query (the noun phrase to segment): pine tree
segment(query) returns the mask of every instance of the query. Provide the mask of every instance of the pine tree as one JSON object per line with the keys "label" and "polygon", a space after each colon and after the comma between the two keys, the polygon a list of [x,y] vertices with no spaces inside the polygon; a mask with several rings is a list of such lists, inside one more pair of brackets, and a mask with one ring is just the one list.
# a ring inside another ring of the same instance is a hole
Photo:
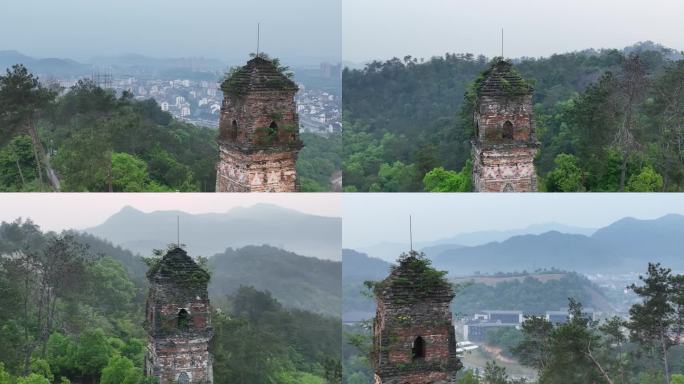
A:
{"label": "pine tree", "polygon": [[659,263],[649,263],[647,275],[638,277],[644,284],[639,286],[633,284],[628,287],[643,299],[642,303],[634,304],[630,310],[630,319],[629,326],[631,338],[644,345],[653,346],[659,350],[664,370],[664,384],[670,384],[670,372],[668,352],[671,346],[676,345],[682,333],[684,321],[684,303],[682,289],[684,285],[684,278],[680,275],[673,276],[670,268],[662,268]]}

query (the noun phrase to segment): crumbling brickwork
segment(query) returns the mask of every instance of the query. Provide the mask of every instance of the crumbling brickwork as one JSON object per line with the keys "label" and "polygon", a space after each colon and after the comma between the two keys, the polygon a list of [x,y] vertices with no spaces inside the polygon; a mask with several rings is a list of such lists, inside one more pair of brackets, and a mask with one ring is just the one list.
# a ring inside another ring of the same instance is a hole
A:
{"label": "crumbling brickwork", "polygon": [[375,372],[375,384],[402,384],[455,383],[455,375],[462,365],[456,354],[456,339],[449,306],[454,294],[450,286],[435,279],[434,274],[426,270],[419,254],[413,252],[402,257],[399,266],[392,271],[389,277],[378,285],[375,292],[377,306],[373,329],[373,351],[370,358]]}
{"label": "crumbling brickwork", "polygon": [[535,136],[532,103],[533,90],[517,73],[509,62],[501,60],[489,69],[482,80],[476,85],[477,97],[475,104],[474,119],[476,136],[473,142],[473,187],[476,192],[532,192],[537,190],[537,182],[534,161],[539,145]]}
{"label": "crumbling brickwork", "polygon": [[224,94],[219,127],[219,161],[217,165],[216,192],[293,192],[298,189],[296,169],[296,161],[302,145],[299,135],[299,123],[294,96],[298,89],[292,81],[280,72],[273,62],[257,56],[234,73],[221,85]]}
{"label": "crumbling brickwork", "polygon": [[168,252],[156,266],[152,267],[148,273],[150,285],[147,301],[146,327],[148,334],[148,344],[145,362],[145,372],[147,376],[159,378],[159,384],[176,383],[213,383],[212,360],[208,348],[212,335],[210,312],[210,306],[207,289],[209,275],[196,264],[184,250],[177,248]]}

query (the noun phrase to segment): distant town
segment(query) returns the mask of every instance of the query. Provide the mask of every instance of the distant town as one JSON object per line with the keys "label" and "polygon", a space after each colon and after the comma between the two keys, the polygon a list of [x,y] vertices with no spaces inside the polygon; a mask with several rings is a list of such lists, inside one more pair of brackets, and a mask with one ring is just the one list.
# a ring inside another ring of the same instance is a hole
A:
{"label": "distant town", "polygon": [[[218,128],[220,111],[223,95],[220,89],[219,78],[215,81],[188,79],[154,79],[134,77],[118,76],[106,72],[91,74],[91,79],[100,87],[112,89],[119,95],[126,91],[132,94],[134,98],[142,100],[152,98],[159,104],[162,110],[168,112],[176,118],[186,122],[215,129]],[[324,135],[341,131],[341,92],[337,90],[321,89],[314,86],[307,86],[296,78],[300,91],[296,94],[297,109],[300,121],[300,131]],[[319,77],[328,80],[341,79],[341,64],[320,63]],[[66,92],[81,78],[71,77],[54,79]]]}

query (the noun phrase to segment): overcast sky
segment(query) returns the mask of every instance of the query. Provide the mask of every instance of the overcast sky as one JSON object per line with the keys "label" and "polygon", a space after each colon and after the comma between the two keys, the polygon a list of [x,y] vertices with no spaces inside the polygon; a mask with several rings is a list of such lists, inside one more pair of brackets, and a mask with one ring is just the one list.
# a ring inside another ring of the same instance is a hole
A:
{"label": "overcast sky", "polygon": [[684,13],[684,2],[678,0],[486,0],[343,0],[343,56],[346,61],[359,62],[409,55],[427,58],[448,52],[484,54],[490,57],[500,55],[501,45],[501,28],[505,29],[505,56],[510,57],[530,56],[535,57],[590,48],[621,48],[640,41],[651,40],[679,50],[684,50],[684,35],[681,18]]}
{"label": "overcast sky", "polygon": [[343,194],[343,246],[349,248],[359,248],[384,242],[408,242],[409,213],[413,216],[414,242],[438,240],[458,234],[483,230],[502,230],[524,228],[532,224],[557,223],[588,228],[600,228],[626,216],[644,219],[654,219],[670,213],[684,214],[684,194],[634,194],[630,193],[560,194],[541,193],[537,194],[426,194],[416,193],[394,194],[364,194]]}
{"label": "overcast sky", "polygon": [[100,55],[118,55],[124,53],[134,53],[159,57],[208,57],[222,59],[233,57],[245,57],[256,50],[257,23],[261,22],[261,50],[279,58],[310,57],[317,64],[320,59],[340,58],[341,44],[341,0],[74,0],[9,0],[3,2],[0,12],[0,50],[15,50],[37,57],[66,57],[81,60]]}
{"label": "overcast sky", "polygon": [[221,194],[199,193],[135,193],[131,194],[123,193],[108,194],[90,193],[79,193],[51,194],[47,193],[29,194],[19,194],[1,193],[0,198],[0,221],[10,222],[20,217],[30,218],[44,230],[60,231],[64,229],[82,229],[98,225],[127,205],[144,212],[163,210],[178,210],[189,213],[223,213],[235,207],[247,207],[259,203],[268,203],[316,215],[337,217],[341,216],[341,200],[339,194],[289,194],[285,193],[273,194]]}

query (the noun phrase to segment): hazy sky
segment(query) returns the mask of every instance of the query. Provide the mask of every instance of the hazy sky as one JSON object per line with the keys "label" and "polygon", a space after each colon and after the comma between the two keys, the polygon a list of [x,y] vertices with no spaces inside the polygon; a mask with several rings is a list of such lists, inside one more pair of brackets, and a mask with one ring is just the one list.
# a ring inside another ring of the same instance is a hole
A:
{"label": "hazy sky", "polygon": [[129,205],[143,212],[149,212],[161,210],[178,210],[190,213],[222,213],[239,206],[247,207],[259,203],[268,203],[316,215],[341,217],[341,200],[339,194],[248,194],[168,193],[140,193],[128,194],[124,193],[106,194],[93,193],[37,194],[16,194],[2,193],[0,197],[0,221],[12,221],[19,217],[30,218],[44,230],[82,229],[100,224],[113,214],[121,210],[124,206]]}
{"label": "hazy sky", "polygon": [[284,59],[290,57],[339,58],[341,47],[341,0],[75,0],[9,0],[3,2],[0,12],[0,50],[13,49],[37,57],[67,57],[82,60],[98,55],[116,55],[124,53],[135,53],[160,57],[181,57],[200,56],[224,59],[230,57],[245,57],[256,50],[256,39],[257,22],[261,22],[261,43],[262,51]]}
{"label": "hazy sky", "polygon": [[413,227],[414,241],[430,241],[453,236],[457,234],[482,230],[500,230],[524,228],[532,224],[540,224],[553,222],[580,227],[595,228],[607,225],[623,217],[633,217],[643,219],[654,219],[669,213],[684,214],[684,194],[634,194],[630,193],[614,194],[548,194],[423,194],[343,194],[343,247],[358,248],[384,242],[408,242],[409,213],[413,216]]}
{"label": "hazy sky", "polygon": [[676,0],[490,0],[343,0],[343,56],[345,60],[356,62],[410,55],[427,58],[449,52],[484,54],[490,57],[500,55],[501,28],[505,29],[505,56],[510,57],[530,56],[535,57],[590,48],[622,48],[639,41],[651,40],[679,50],[684,50],[684,35],[681,18],[684,13],[684,2]]}

